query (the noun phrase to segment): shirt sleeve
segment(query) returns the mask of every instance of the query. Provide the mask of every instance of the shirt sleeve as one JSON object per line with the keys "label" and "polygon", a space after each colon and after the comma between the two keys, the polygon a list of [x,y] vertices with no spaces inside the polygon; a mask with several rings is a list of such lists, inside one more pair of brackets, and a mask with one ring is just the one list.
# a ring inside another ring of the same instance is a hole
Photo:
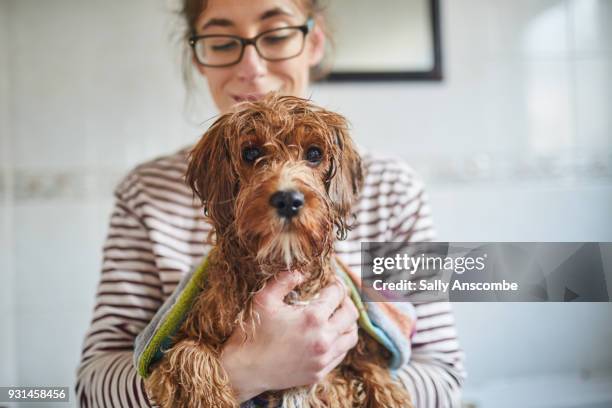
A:
{"label": "shirt sleeve", "polygon": [[[415,407],[423,408],[432,407],[461,407],[461,389],[466,377],[464,366],[464,354],[459,345],[451,303],[447,302],[414,303],[417,314],[416,330],[412,340],[411,360],[398,370],[398,377],[410,393]],[[390,241],[399,242],[420,242],[433,241],[436,237],[427,196],[423,183],[407,165],[398,180],[397,190],[405,191],[407,196],[394,215],[395,223],[391,227],[392,236]]]}
{"label": "shirt sleeve", "polygon": [[96,295],[93,317],[84,341],[80,363],[77,369],[76,396],[78,407],[151,407],[142,382],[133,365],[133,344],[136,336],[152,318],[162,302],[162,289],[159,272],[156,267],[151,242],[145,225],[137,214],[133,204],[137,200],[139,193],[134,177],[128,176],[115,192],[116,200],[103,252],[103,264]]}

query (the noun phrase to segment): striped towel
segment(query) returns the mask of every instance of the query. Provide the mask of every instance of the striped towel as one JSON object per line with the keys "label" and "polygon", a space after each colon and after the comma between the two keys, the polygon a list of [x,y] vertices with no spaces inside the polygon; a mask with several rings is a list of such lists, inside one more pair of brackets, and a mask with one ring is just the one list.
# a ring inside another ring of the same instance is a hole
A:
{"label": "striped towel", "polygon": [[[359,325],[390,352],[389,367],[393,372],[409,361],[411,353],[411,339],[415,331],[416,312],[411,303],[391,303],[377,302],[381,298],[372,292],[359,292],[360,278],[335,256],[332,263],[336,273],[345,283],[349,289],[351,298],[359,312]],[[208,257],[197,268],[183,278],[173,293],[160,308],[151,321],[137,337],[135,341],[134,364],[139,374],[144,378],[148,376],[150,367],[162,358],[165,351],[172,347],[171,338],[178,331],[200,290],[198,283],[205,279],[208,267]],[[243,408],[250,408],[260,406],[256,398],[242,405]]]}

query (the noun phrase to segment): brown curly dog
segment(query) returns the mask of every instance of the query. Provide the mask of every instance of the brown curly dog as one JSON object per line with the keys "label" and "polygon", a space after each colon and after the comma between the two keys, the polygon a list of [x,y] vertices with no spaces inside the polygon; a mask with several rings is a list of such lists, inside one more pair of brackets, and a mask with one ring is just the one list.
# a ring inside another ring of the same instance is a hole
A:
{"label": "brown curly dog", "polygon": [[[201,284],[202,290],[164,357],[153,369],[146,381],[146,390],[161,407],[239,407],[238,402],[219,360],[224,343],[239,325],[251,336],[253,328],[245,323],[253,312],[253,295],[263,288],[267,281],[283,270],[300,270],[306,279],[296,288],[295,299],[306,302],[337,278],[332,267],[334,238],[346,238],[352,203],[358,195],[363,183],[361,160],[348,133],[346,120],[342,116],[315,106],[305,99],[272,95],[259,101],[244,103],[234,112],[223,115],[214,123],[191,152],[186,180],[205,207],[205,215],[214,227],[214,248],[209,257],[208,277]],[[387,367],[388,351],[360,329],[358,345],[347,354],[343,362],[321,381],[311,386],[268,392],[266,396],[272,406],[329,407],[411,407],[409,395],[392,377]]]}

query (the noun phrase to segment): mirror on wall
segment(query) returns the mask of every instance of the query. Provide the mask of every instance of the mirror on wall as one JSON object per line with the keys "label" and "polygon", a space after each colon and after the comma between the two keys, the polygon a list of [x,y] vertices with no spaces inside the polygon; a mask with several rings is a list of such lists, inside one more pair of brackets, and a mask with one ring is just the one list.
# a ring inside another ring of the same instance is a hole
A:
{"label": "mirror on wall", "polygon": [[328,2],[328,16],[334,44],[332,74],[326,79],[332,81],[375,80],[441,80],[443,76],[442,72],[439,0],[334,0]]}

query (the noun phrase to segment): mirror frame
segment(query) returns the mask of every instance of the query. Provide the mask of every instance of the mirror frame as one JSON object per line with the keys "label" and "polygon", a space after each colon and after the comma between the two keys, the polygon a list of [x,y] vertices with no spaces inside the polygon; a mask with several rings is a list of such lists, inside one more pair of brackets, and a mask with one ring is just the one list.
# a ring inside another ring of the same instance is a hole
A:
{"label": "mirror frame", "polygon": [[440,0],[428,0],[430,4],[430,22],[432,30],[433,46],[432,50],[434,63],[431,70],[419,71],[413,71],[409,70],[403,71],[338,71],[332,69],[331,73],[321,80],[321,82],[338,82],[361,81],[443,81],[442,48],[440,17]]}

